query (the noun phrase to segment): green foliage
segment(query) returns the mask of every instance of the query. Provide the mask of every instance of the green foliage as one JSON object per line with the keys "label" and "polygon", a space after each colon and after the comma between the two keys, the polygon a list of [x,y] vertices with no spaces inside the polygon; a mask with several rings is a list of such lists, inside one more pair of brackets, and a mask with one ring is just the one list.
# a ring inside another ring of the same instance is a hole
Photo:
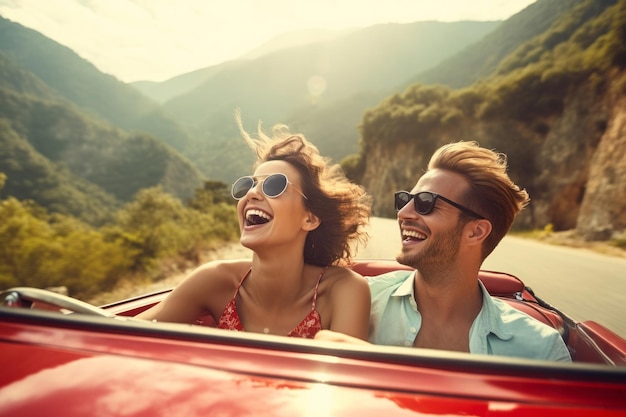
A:
{"label": "green foliage", "polygon": [[485,101],[482,105],[478,116],[490,119],[500,118],[504,117],[528,123],[534,120],[560,114],[563,109],[563,101],[569,87],[577,77],[568,71],[560,71],[553,69],[542,71],[538,68],[530,67],[522,71],[517,71],[499,82],[494,82]]}
{"label": "green foliage", "polygon": [[[2,196],[13,196],[19,199],[32,199],[50,211],[76,216],[94,225],[102,225],[123,202],[130,201],[136,192],[143,188],[162,185],[164,190],[182,199],[188,199],[202,183],[203,176],[193,164],[164,142],[183,147],[188,137],[188,132],[170,117],[164,115],[159,106],[139,94],[132,88],[100,72],[73,52],[33,31],[0,17],[0,165],[9,178]],[[119,129],[135,129],[133,134]],[[156,134],[162,134],[163,141],[157,139]]]}
{"label": "green foliage", "polygon": [[611,241],[612,244],[617,247],[622,249],[626,250],[626,236],[624,237],[618,238]]}
{"label": "green foliage", "polygon": [[[527,123],[561,114],[563,107],[563,101],[570,89],[589,78],[604,79],[609,69],[619,62],[626,48],[625,38],[621,35],[624,29],[626,2],[611,0],[601,1],[585,0],[577,3],[566,13],[557,20],[549,30],[522,46],[501,64],[497,76],[492,78],[492,87],[487,94],[487,99],[482,108],[482,115],[486,117],[508,117]],[[605,87],[597,83],[598,88]]]}
{"label": "green foliage", "polygon": [[196,190],[195,194],[189,201],[187,205],[191,208],[200,211],[206,211],[210,210],[212,206],[223,203],[236,205],[235,200],[232,199],[230,191],[230,187],[226,184],[220,181],[207,180],[204,183],[203,187]]}
{"label": "green foliage", "polygon": [[[554,54],[567,61],[571,55],[572,48],[581,51],[591,46],[600,36],[608,31],[607,19],[603,16],[598,21],[597,17],[603,14],[607,8],[614,4],[616,0],[580,0],[567,5],[569,9],[559,16],[550,27],[521,46],[501,62],[498,69],[498,74],[505,74],[534,65],[548,59],[554,62],[551,52],[556,51],[560,47],[561,53]],[[567,44],[567,48],[562,48],[563,44]]]}
{"label": "green foliage", "polygon": [[[74,217],[57,214],[48,214],[46,210],[32,202],[18,200],[12,197],[0,201],[0,244],[3,249],[0,253],[0,289],[15,286],[30,286],[44,288],[54,286],[66,286],[73,297],[86,298],[112,288],[123,279],[148,272],[161,260],[180,257],[196,263],[200,261],[199,252],[223,242],[235,240],[239,232],[236,209],[230,199],[226,203],[225,184],[214,182],[208,184],[197,194],[206,197],[207,193],[213,193],[213,202],[207,199],[197,200],[203,204],[192,208],[184,207],[181,201],[157,187],[143,190],[137,194],[136,198],[117,213],[117,222],[103,227],[98,230]],[[0,173],[0,186],[6,176]]]}
{"label": "green foliage", "polygon": [[55,164],[38,153],[28,142],[23,140],[13,128],[13,123],[0,117],[0,166],[7,176],[4,188],[0,190],[0,196],[12,196],[21,200],[29,199],[46,208],[50,211],[75,216],[94,225],[101,224],[112,219],[110,215],[118,206],[117,200],[93,184],[73,176],[65,166]]}
{"label": "green foliage", "polygon": [[236,208],[232,203],[226,203],[222,202],[215,205],[209,212],[196,214],[196,218],[192,222],[190,227],[196,228],[196,242],[202,242],[205,247],[213,247],[217,244],[227,241],[232,241],[238,238],[240,233]]}
{"label": "green foliage", "polygon": [[365,166],[363,160],[359,154],[355,154],[345,157],[340,163],[340,164],[347,178],[351,181],[358,184],[362,183],[362,179],[364,174]]}
{"label": "green foliage", "polygon": [[554,226],[551,222],[544,227],[543,232],[547,235],[551,235],[554,231]]}
{"label": "green foliage", "polygon": [[[596,89],[606,88],[601,81],[605,79],[609,69],[626,62],[626,2],[613,0],[579,0],[562,7],[558,16],[542,23],[539,27],[547,26],[547,30],[526,37],[529,41],[520,44],[502,61],[497,71],[491,77],[462,90],[451,91],[439,86],[426,86],[418,83],[411,86],[402,94],[394,94],[386,99],[376,108],[364,113],[362,127],[363,147],[361,153],[366,154],[374,144],[382,142],[389,144],[418,141],[428,147],[437,141],[437,134],[443,129],[462,125],[464,120],[508,120],[525,123],[538,133],[547,133],[545,121],[562,113],[565,99],[571,88],[588,79],[596,79]],[[532,148],[526,144],[510,145],[504,147],[520,150],[520,154],[513,153],[509,158],[533,161]]]}
{"label": "green foliage", "polygon": [[420,142],[425,149],[432,149],[437,141],[437,129],[449,124],[457,123],[462,116],[461,112],[449,105],[450,89],[443,86],[428,86],[414,85],[401,94],[395,94],[384,101],[378,108],[370,110],[364,114],[362,134],[362,154],[366,153],[370,146],[378,142],[383,141],[389,145],[404,142]]}
{"label": "green foliage", "polygon": [[135,268],[149,269],[154,261],[167,256],[171,256],[191,240],[190,230],[188,230],[189,216],[181,202],[172,196],[163,192],[160,186],[140,191],[133,202],[129,203],[118,212],[116,226],[110,233],[126,241],[128,246],[137,250],[137,254],[134,263]]}
{"label": "green foliage", "polygon": [[149,135],[142,133],[129,134],[89,118],[70,104],[46,95],[40,98],[35,98],[4,88],[0,78],[0,164],[10,179],[2,195],[12,195],[19,199],[32,199],[52,212],[70,214],[96,225],[106,222],[122,201],[130,201],[138,190],[161,184],[165,190],[182,199],[189,198],[201,183],[202,174],[187,160],[167,146]]}
{"label": "green foliage", "polygon": [[[201,174],[191,163],[145,132],[129,134],[95,119],[79,110],[27,72],[19,69],[0,54],[0,164],[3,172],[0,178],[0,226],[0,288],[21,285],[38,287],[67,286],[72,297],[85,298],[112,288],[122,279],[134,276],[168,257],[183,257],[197,262],[199,250],[236,237],[239,231],[234,205],[228,203],[225,185],[208,185],[206,191],[214,194],[197,209],[186,208],[175,196],[187,199],[201,183]],[[113,222],[121,200],[132,201],[136,192],[159,184],[170,193],[148,190],[137,195],[137,199],[119,212],[120,224]],[[159,118],[153,114],[143,114],[147,123],[159,123]],[[99,229],[94,228],[106,222],[110,223]],[[7,28],[0,24],[0,32]]]}
{"label": "green foliage", "polygon": [[165,114],[158,104],[140,94],[137,90],[106,74],[101,73],[89,62],[83,59],[71,50],[34,31],[0,17],[0,50],[9,59],[25,70],[29,71],[55,91],[57,95],[74,104],[92,117],[105,121],[123,129],[142,131],[159,138],[180,151],[189,139],[189,133],[176,121]]}
{"label": "green foliage", "polygon": [[[470,78],[490,67],[490,75],[460,90],[448,90],[433,85],[413,84],[401,94],[393,94],[363,115],[361,126],[362,140],[361,159],[369,161],[372,154],[393,155],[393,149],[412,150],[429,154],[438,146],[455,139],[477,139],[483,146],[507,153],[511,178],[534,196],[544,193],[538,180],[547,173],[539,170],[546,151],[543,143],[549,133],[559,133],[553,129],[562,116],[567,99],[572,105],[572,97],[583,89],[599,97],[611,91],[626,91],[623,70],[626,60],[626,0],[574,0],[566,2],[543,1],[533,4],[528,10],[548,4],[559,4],[560,12],[549,18],[550,22],[541,30],[516,43],[506,39],[508,30],[518,28],[519,20],[527,20],[530,15],[525,12],[509,20],[497,32],[502,39],[500,43],[489,35],[490,43],[481,41],[483,47],[490,45],[491,52],[471,47],[467,50],[484,61],[480,65],[468,54],[462,53],[445,65],[457,64],[453,74],[469,71]],[[592,122],[599,133],[607,129],[606,117],[600,115]],[[506,48],[510,50],[499,66],[488,61]],[[393,180],[410,182],[406,173],[401,173]],[[576,101],[578,109],[588,103]],[[534,23],[528,22],[531,31],[535,31]],[[443,64],[434,69],[439,70],[445,69]]]}
{"label": "green foliage", "polygon": [[465,88],[463,89],[455,90],[450,93],[449,100],[452,109],[457,111],[461,115],[467,118],[474,118],[478,115],[478,110],[485,99],[484,95],[476,88]]}
{"label": "green foliage", "polygon": [[135,251],[133,268],[137,270],[148,270],[153,267],[156,260],[180,254],[190,258],[196,258],[199,251],[217,241],[231,240],[239,233],[235,206],[221,202],[215,205],[205,200],[195,200],[197,208],[201,201],[204,205],[202,210],[186,208],[178,199],[162,191],[159,186],[139,191],[134,200],[118,212],[116,226],[107,229],[107,235],[123,241],[125,245]]}
{"label": "green foliage", "polygon": [[92,295],[105,286],[112,286],[129,266],[128,256],[124,248],[111,242],[106,241],[103,235],[77,220],[63,216],[49,217],[43,209],[31,203],[18,201],[14,197],[0,202],[0,239],[3,249],[0,255],[0,287],[5,288],[13,286],[33,286],[37,287],[66,286],[71,294],[80,297]]}
{"label": "green foliage", "polygon": [[[518,68],[522,68],[539,58],[544,48],[528,43],[535,38],[542,35],[566,13],[576,5],[587,0],[550,1],[538,1],[529,6],[522,12],[512,17],[478,41],[461,52],[419,74],[412,79],[412,83],[427,84],[442,84],[455,88],[464,88],[492,75],[501,67],[504,74]],[[554,36],[553,41],[558,37]]]}
{"label": "green foliage", "polygon": [[53,98],[57,96],[51,88],[28,72],[23,70],[4,54],[0,50],[0,75],[1,85],[5,88],[12,91],[19,91],[24,95],[36,97],[46,97]]}
{"label": "green foliage", "polygon": [[596,26],[592,26],[598,33],[597,40],[586,49],[584,58],[585,66],[589,68],[601,68],[606,70],[613,66],[620,68],[626,68],[626,2],[620,1],[616,6],[611,9],[610,18],[601,19],[597,19],[593,22]]}

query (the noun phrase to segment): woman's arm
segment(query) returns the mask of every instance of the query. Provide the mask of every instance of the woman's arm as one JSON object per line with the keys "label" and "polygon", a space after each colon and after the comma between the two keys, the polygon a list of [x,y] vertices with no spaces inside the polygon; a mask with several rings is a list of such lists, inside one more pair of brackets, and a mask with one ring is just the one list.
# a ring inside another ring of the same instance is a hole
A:
{"label": "woman's arm", "polygon": [[139,314],[135,317],[142,319],[182,323],[194,323],[196,319],[208,313],[213,314],[210,307],[217,298],[223,298],[224,286],[225,280],[228,276],[227,272],[221,267],[219,262],[212,262],[201,266],[195,270],[182,281],[162,302]]}

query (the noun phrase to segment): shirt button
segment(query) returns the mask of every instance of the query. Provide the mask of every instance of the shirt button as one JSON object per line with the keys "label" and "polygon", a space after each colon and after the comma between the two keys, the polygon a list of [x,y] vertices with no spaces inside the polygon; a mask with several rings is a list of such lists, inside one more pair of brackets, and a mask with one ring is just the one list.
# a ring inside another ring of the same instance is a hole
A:
{"label": "shirt button", "polygon": [[411,327],[410,329],[411,333],[416,333],[417,329],[415,327]]}

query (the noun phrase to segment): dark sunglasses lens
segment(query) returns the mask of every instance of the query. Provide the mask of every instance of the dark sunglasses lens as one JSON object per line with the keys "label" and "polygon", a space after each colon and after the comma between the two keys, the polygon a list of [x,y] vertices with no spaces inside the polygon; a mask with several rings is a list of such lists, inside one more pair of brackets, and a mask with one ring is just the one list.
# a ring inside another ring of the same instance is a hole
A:
{"label": "dark sunglasses lens", "polygon": [[409,202],[411,198],[409,193],[405,192],[398,192],[394,194],[394,199],[395,209],[398,211],[404,207]]}
{"label": "dark sunglasses lens", "polygon": [[418,213],[423,215],[431,212],[434,206],[435,202],[435,197],[431,194],[426,192],[422,192],[417,194],[414,199],[415,208]]}
{"label": "dark sunglasses lens", "polygon": [[269,176],[264,180],[262,185],[263,193],[268,197],[273,198],[278,196],[282,194],[285,190],[287,186],[287,180],[286,176],[279,174],[274,174]]}
{"label": "dark sunglasses lens", "polygon": [[254,180],[250,177],[242,177],[233,184],[231,192],[233,197],[238,200],[243,198],[247,193],[254,185]]}

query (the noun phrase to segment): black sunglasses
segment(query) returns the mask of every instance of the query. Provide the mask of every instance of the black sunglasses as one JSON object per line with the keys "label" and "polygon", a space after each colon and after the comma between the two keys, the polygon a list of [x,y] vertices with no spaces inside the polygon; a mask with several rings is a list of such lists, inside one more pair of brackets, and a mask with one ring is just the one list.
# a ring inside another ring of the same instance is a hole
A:
{"label": "black sunglasses", "polygon": [[398,211],[408,204],[413,199],[416,212],[422,215],[426,215],[432,212],[435,206],[437,199],[440,199],[468,214],[479,219],[484,219],[484,217],[468,208],[461,205],[436,193],[426,191],[415,194],[411,194],[406,191],[399,191],[394,194],[394,202],[396,211]]}
{"label": "black sunglasses", "polygon": [[283,194],[286,190],[288,185],[292,185],[306,200],[308,198],[294,184],[290,182],[285,174],[279,173],[274,174],[264,175],[254,177],[252,176],[245,176],[238,179],[232,185],[231,193],[234,199],[239,200],[245,197],[248,192],[259,182],[258,177],[265,177],[262,181],[261,188],[264,195],[270,198],[276,198]]}

